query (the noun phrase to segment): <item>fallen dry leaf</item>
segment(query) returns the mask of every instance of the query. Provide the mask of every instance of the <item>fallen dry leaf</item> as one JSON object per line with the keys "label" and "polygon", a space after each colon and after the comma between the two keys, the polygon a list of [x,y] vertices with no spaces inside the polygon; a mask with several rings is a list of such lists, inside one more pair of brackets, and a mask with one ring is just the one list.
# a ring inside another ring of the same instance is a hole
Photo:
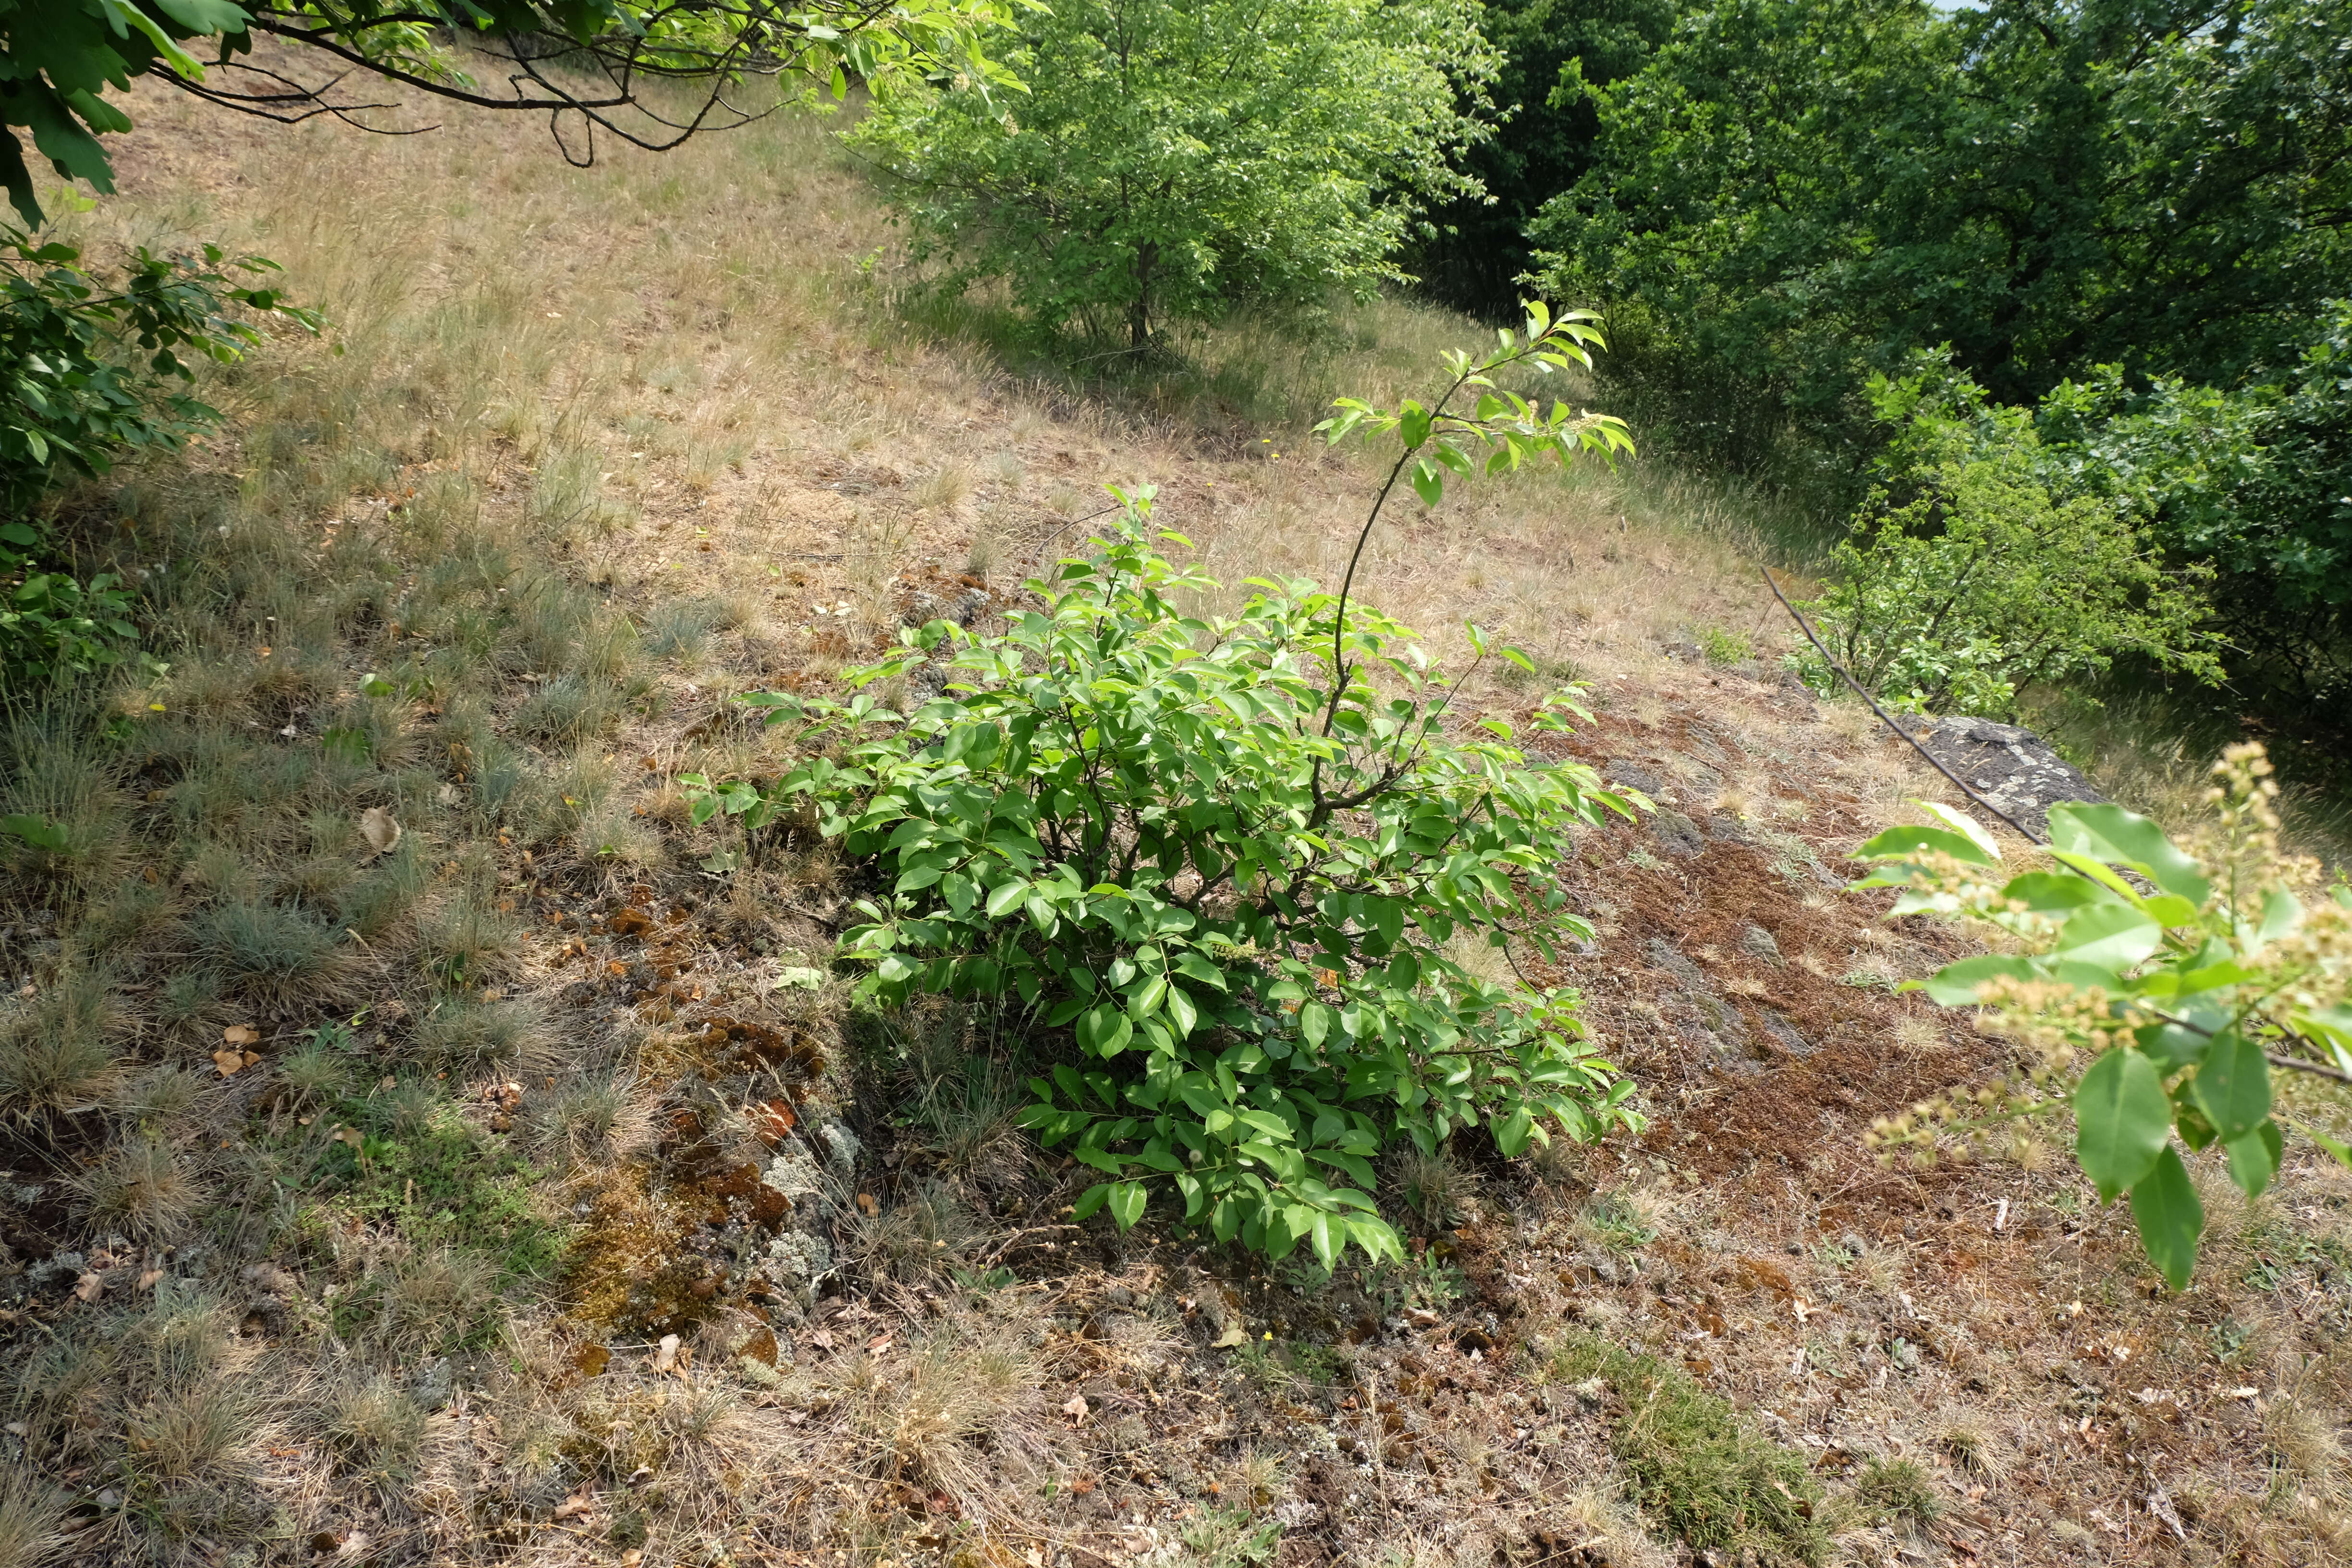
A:
{"label": "fallen dry leaf", "polygon": [[233,1076],[247,1065],[246,1053],[232,1049],[225,1048],[211,1054],[218,1070],[223,1077]]}
{"label": "fallen dry leaf", "polygon": [[257,1028],[247,1024],[238,1024],[226,1026],[223,1032],[223,1039],[228,1046],[239,1047],[248,1047],[257,1043],[261,1037]]}
{"label": "fallen dry leaf", "polygon": [[872,1194],[861,1192],[856,1195],[856,1205],[860,1212],[870,1217],[878,1215],[878,1202]]}
{"label": "fallen dry leaf", "polygon": [[361,833],[375,854],[387,853],[397,845],[404,830],[389,810],[379,806],[369,808],[362,814],[359,823]]}
{"label": "fallen dry leaf", "polygon": [[553,1517],[559,1521],[589,1514],[593,1510],[593,1500],[577,1494],[566,1498],[555,1510]]}
{"label": "fallen dry leaf", "polygon": [[135,1288],[142,1290],[152,1289],[165,1275],[165,1271],[158,1267],[145,1270],[140,1275]]}
{"label": "fallen dry leaf", "polygon": [[653,1370],[657,1373],[666,1373],[677,1370],[680,1346],[680,1337],[676,1334],[664,1335],[658,1344]]}
{"label": "fallen dry leaf", "polygon": [[79,1300],[86,1303],[94,1301],[102,1294],[104,1288],[103,1279],[96,1272],[87,1272],[79,1276],[73,1289],[73,1294]]}
{"label": "fallen dry leaf", "polygon": [[1062,1414],[1072,1418],[1075,1423],[1082,1425],[1089,1413],[1088,1405],[1083,1395],[1076,1395],[1061,1407]]}
{"label": "fallen dry leaf", "polygon": [[1247,1334],[1238,1323],[1229,1324],[1225,1331],[1211,1344],[1213,1349],[1234,1348],[1247,1342]]}

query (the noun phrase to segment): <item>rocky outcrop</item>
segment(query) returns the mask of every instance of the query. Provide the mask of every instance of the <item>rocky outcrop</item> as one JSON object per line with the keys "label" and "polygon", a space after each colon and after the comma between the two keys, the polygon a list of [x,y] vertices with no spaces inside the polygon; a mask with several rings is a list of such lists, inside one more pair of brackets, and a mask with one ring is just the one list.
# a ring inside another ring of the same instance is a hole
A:
{"label": "rocky outcrop", "polygon": [[2037,834],[2046,834],[2048,807],[2065,801],[2099,802],[2105,799],[2081,772],[2057,755],[2050,744],[2031,730],[1974,717],[1940,717],[1905,721],[1906,726],[1929,754],[1958,776],[1989,804]]}

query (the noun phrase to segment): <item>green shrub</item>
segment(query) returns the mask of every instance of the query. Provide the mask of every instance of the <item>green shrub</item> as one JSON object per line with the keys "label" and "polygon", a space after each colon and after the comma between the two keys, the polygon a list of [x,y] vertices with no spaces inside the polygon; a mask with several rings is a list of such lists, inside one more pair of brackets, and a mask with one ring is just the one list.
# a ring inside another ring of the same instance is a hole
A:
{"label": "green shrub", "polygon": [[[1982,390],[1938,356],[1926,356],[1907,379],[1871,382],[1879,418],[1897,430],[1869,501],[1835,552],[1836,580],[1812,605],[1832,652],[1862,686],[1924,709],[2002,716],[2026,686],[2100,672],[2126,654],[2210,681],[2220,679],[2217,639],[2205,628],[2207,569],[2168,572],[2131,508],[2115,499],[2064,489],[2052,472],[2028,410],[1987,405]],[[1805,679],[1827,692],[1835,678],[1810,648],[1799,659]]]}
{"label": "green shrub", "polygon": [[[1337,595],[1265,581],[1235,618],[1196,619],[1177,602],[1217,586],[1156,553],[1149,489],[1126,495],[1122,522],[1030,588],[1045,602],[992,637],[931,622],[879,665],[847,674],[856,689],[910,677],[940,652],[933,698],[903,715],[862,694],[845,704],[772,693],[749,700],[831,746],[769,787],[683,774],[698,823],[725,810],[751,830],[803,805],[886,889],[862,901],[844,953],[872,965],[860,989],[886,1005],[940,992],[980,998],[1057,1057],[1021,1121],[1106,1176],[1076,1206],[1132,1226],[1155,1184],[1175,1190],[1188,1222],[1282,1259],[1306,1240],[1328,1272],[1352,1242],[1376,1259],[1402,1255],[1371,1198],[1372,1158],[1398,1139],[1431,1154],[1459,1129],[1483,1126],[1507,1156],[1559,1130],[1580,1141],[1639,1121],[1626,1083],[1583,1042],[1574,992],[1496,984],[1460,961],[1460,940],[1553,954],[1559,936],[1589,937],[1558,879],[1579,827],[1632,809],[1582,764],[1530,765],[1503,718],[1480,716],[1460,740],[1445,731],[1460,685],[1431,662],[1408,627],[1349,603],[1355,559]],[[1330,440],[1395,437],[1396,454],[1361,528],[1355,560],[1400,479],[1434,508],[1447,479],[1633,447],[1619,420],[1554,405],[1547,416],[1494,377],[1590,365],[1591,317],[1538,306],[1485,358],[1448,352],[1444,393],[1387,411],[1348,398],[1318,430]],[[1534,705],[1533,726],[1558,731],[1580,709],[1564,690]],[[1532,674],[1524,654],[1492,651]]]}
{"label": "green shrub", "polygon": [[[1627,807],[1581,765],[1530,765],[1496,717],[1457,740],[1443,731],[1454,684],[1425,658],[1409,630],[1374,611],[1349,610],[1307,584],[1265,584],[1234,618],[1194,619],[1174,601],[1215,586],[1154,552],[1148,490],[1128,498],[1125,523],[1036,587],[1046,602],[991,637],[933,622],[883,664],[849,675],[862,688],[944,657],[943,693],[904,717],[861,695],[845,705],[756,698],[841,750],[803,762],[766,794],[740,783],[706,793],[696,813],[737,809],[756,827],[793,796],[813,797],[824,831],[877,876],[845,952],[872,965],[862,988],[887,1005],[937,992],[992,999],[1056,1038],[1060,1055],[1024,1121],[1107,1176],[1078,1205],[1133,1225],[1154,1183],[1175,1189],[1188,1219],[1278,1258],[1307,1240],[1328,1267],[1351,1241],[1375,1256],[1395,1256],[1398,1241],[1373,1209],[1371,1157],[1398,1137],[1432,1151],[1456,1129],[1483,1125],[1509,1154],[1551,1125],[1580,1140],[1632,1119],[1626,1084],[1581,1041],[1574,993],[1496,986],[1449,955],[1456,930],[1506,935],[1549,954],[1557,937],[1585,932],[1556,879],[1577,828]],[[1356,677],[1335,695],[1309,679],[1336,630]],[[1537,709],[1537,726],[1558,729],[1574,703],[1559,693]]]}
{"label": "green shrub", "polygon": [[[220,414],[184,390],[194,374],[180,353],[230,363],[262,340],[254,326],[226,313],[235,306],[317,327],[316,316],[286,305],[274,290],[236,285],[221,270],[225,253],[206,246],[200,262],[136,251],[120,279],[104,284],[79,268],[79,252],[59,242],[37,245],[23,232],[0,226],[0,687],[120,662],[138,637],[131,618],[134,595],[118,574],[78,573],[37,509],[54,489],[71,479],[101,476],[124,454],[179,448],[192,436],[218,426]],[[227,265],[250,273],[275,269],[266,259],[246,257]]]}

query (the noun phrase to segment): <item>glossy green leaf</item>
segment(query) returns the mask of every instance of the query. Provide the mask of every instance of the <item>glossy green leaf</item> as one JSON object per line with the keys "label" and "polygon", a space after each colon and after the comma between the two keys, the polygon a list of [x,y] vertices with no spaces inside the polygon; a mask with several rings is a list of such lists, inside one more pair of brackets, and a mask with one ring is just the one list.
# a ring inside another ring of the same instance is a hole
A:
{"label": "glossy green leaf", "polygon": [[2266,1120],[2261,1126],[2225,1144],[2231,1178],[2249,1199],[2260,1196],[2275,1177],[2283,1159],[2283,1139],[2276,1122]]}
{"label": "glossy green leaf", "polygon": [[2084,855],[2108,865],[2124,867],[2140,872],[2165,890],[2201,907],[2211,889],[2194,861],[2174,846],[2159,826],[2147,818],[2114,805],[2063,804],[2051,807],[2047,816],[2053,848]]}
{"label": "glossy green leaf", "polygon": [[2131,1188],[2130,1205],[2147,1255],[2174,1290],[2184,1288],[2192,1275],[2204,1221],[2201,1201],[2178,1152],[2167,1145],[2147,1175]]}
{"label": "glossy green leaf", "polygon": [[2094,904],[2077,910],[2065,921],[2053,951],[2054,955],[2100,966],[2125,967],[2143,962],[2163,943],[2163,928],[2138,910],[2120,902]]}
{"label": "glossy green leaf", "polygon": [[2210,1043],[2190,1084],[2190,1092],[2224,1142],[2234,1142],[2265,1122],[2271,1113],[2272,1097],[2268,1065],[2260,1044],[2234,1030],[2219,1035]]}
{"label": "glossy green leaf", "polygon": [[2077,1152],[2080,1163],[2105,1202],[2145,1178],[2168,1142],[2172,1123],[2171,1103],[2154,1064],[2136,1049],[2127,1047],[2105,1052],[2085,1073],[2076,1089]]}

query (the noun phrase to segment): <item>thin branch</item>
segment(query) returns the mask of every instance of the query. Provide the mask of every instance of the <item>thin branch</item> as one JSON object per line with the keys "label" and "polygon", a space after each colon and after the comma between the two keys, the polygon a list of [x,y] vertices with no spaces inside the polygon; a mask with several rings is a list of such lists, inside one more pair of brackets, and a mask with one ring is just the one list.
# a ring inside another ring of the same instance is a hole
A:
{"label": "thin branch", "polygon": [[1979,807],[2007,824],[2028,842],[2041,847],[2049,847],[2047,840],[2035,835],[2014,818],[1987,801],[1925,748],[1916,737],[1895,721],[1872,695],[1838,662],[1775,582],[1769,567],[1760,569],[1766,584],[1828,665],[1869,707],[1885,726],[1912,747],[1920,756]]}

